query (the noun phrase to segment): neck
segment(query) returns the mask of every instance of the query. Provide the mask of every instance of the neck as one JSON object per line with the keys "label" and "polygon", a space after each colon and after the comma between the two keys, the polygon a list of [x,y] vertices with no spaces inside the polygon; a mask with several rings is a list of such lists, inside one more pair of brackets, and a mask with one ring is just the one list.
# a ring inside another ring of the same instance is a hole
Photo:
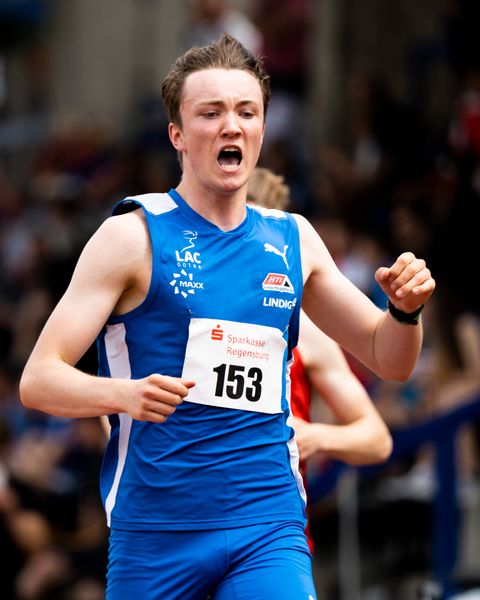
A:
{"label": "neck", "polygon": [[236,228],[244,221],[246,214],[246,186],[235,191],[221,194],[205,189],[198,190],[193,186],[189,185],[182,179],[176,190],[193,210],[225,232]]}

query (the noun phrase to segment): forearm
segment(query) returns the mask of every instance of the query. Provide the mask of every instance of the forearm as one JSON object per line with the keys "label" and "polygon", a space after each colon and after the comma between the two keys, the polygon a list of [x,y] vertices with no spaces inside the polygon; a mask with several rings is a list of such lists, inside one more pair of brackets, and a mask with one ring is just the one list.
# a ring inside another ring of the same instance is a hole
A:
{"label": "forearm", "polygon": [[395,320],[387,310],[379,322],[373,340],[373,362],[375,366],[374,370],[381,378],[399,381],[404,381],[408,379],[415,366],[422,346],[423,330],[421,322],[416,325],[402,324]]}
{"label": "forearm", "polygon": [[28,408],[36,409],[53,415],[70,418],[92,417],[119,412],[124,412],[126,387],[127,380],[102,378],[84,373],[61,360],[59,357],[49,356],[27,365],[21,379],[20,386],[20,397],[23,404]]}
{"label": "forearm", "polygon": [[338,460],[354,465],[372,464],[386,461],[392,450],[392,439],[386,426],[380,420],[373,422],[368,417],[347,425],[323,424],[312,424],[316,429],[316,437],[318,441],[318,451]]}

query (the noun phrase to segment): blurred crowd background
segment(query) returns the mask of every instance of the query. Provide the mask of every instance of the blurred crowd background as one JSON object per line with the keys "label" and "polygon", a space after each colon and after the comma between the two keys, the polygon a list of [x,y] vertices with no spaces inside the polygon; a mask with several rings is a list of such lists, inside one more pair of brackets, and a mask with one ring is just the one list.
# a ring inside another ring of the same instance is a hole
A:
{"label": "blurred crowd background", "polygon": [[[290,188],[294,210],[307,216],[318,229],[340,268],[381,307],[385,302],[374,284],[373,271],[407,249],[426,259],[439,287],[424,313],[425,343],[418,366],[408,384],[383,383],[348,357],[395,435],[396,450],[391,461],[379,469],[348,469],[319,457],[310,465],[312,529],[316,543],[315,572],[320,596],[330,600],[399,600],[460,597],[480,598],[480,427],[480,299],[475,281],[480,269],[479,235],[480,193],[480,2],[474,0],[103,0],[0,0],[0,505],[1,597],[7,600],[99,600],[103,598],[107,533],[97,487],[105,436],[97,419],[65,420],[22,409],[18,399],[18,377],[44,322],[64,291],[84,243],[110,211],[113,202],[125,196],[169,189],[179,181],[179,165],[170,146],[158,84],[179,51],[214,40],[227,30],[264,59],[272,80],[273,96],[260,164],[282,174]],[[78,367],[96,373],[96,352],[93,346]],[[316,417],[330,419],[319,399]]]}

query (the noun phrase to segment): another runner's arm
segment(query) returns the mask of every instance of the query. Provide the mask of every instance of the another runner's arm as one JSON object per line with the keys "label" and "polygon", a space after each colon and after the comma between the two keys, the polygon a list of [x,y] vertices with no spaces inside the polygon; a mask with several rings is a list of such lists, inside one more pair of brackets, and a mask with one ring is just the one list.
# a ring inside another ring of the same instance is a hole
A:
{"label": "another runner's arm", "polygon": [[148,237],[143,219],[137,212],[126,215],[108,219],[92,237],[85,247],[78,262],[68,289],[49,318],[25,367],[20,384],[21,401],[26,407],[65,417],[88,417],[121,412],[129,413],[133,418],[162,422],[171,414],[186,395],[191,384],[178,379],[155,374],[140,380],[101,378],[83,373],[74,366],[91,345],[117,304],[136,287],[135,278],[143,261],[147,259],[150,251]]}
{"label": "another runner's arm", "polygon": [[[408,379],[416,363],[422,344],[422,327],[421,322],[416,326],[403,324],[394,319],[389,311],[385,312],[381,310],[340,272],[319,236],[305,218],[297,216],[300,232],[303,270],[305,283],[303,307],[311,320],[328,335],[355,356],[381,378],[402,381]],[[397,309],[407,313],[413,312],[427,301],[434,289],[435,283],[423,260],[417,258],[411,253],[403,253],[391,267],[377,269],[376,280]]]}
{"label": "another runner's arm", "polygon": [[330,408],[339,424],[314,422],[308,423],[300,419],[295,419],[294,426],[301,459],[306,460],[317,451],[337,459],[353,464],[368,464],[382,462],[388,458],[392,449],[392,440],[386,425],[363,386],[351,370],[340,347],[322,332],[306,317],[302,315],[300,334],[299,350],[311,385]]}

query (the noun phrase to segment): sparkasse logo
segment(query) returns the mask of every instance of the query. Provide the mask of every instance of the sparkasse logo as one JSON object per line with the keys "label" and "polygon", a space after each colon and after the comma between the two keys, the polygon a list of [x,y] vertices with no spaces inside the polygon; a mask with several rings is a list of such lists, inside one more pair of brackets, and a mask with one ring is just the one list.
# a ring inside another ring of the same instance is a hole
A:
{"label": "sparkasse logo", "polygon": [[220,341],[223,340],[223,336],[224,332],[219,323],[216,327],[211,330],[211,339]]}

